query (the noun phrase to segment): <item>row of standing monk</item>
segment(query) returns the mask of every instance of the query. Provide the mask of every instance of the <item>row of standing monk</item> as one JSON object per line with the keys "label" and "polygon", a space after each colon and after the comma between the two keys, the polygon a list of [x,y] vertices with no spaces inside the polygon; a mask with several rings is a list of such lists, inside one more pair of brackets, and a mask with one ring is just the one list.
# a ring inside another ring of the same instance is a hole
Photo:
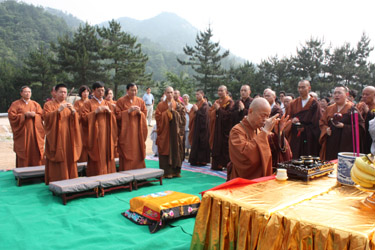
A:
{"label": "row of standing monk", "polygon": [[[121,170],[145,167],[145,143],[147,135],[147,127],[145,118],[147,113],[143,99],[136,97],[138,87],[133,84],[127,85],[127,95],[119,99],[115,105],[103,100],[104,84],[97,81],[93,86],[93,99],[77,101],[74,106],[65,101],[67,93],[66,85],[55,86],[56,98],[44,105],[44,112],[37,103],[30,100],[32,90],[25,86],[21,91],[21,99],[13,103],[8,112],[14,136],[14,147],[17,157],[17,167],[42,165],[44,157],[44,132],[46,139],[45,145],[46,173],[46,183],[59,179],[75,178],[77,174],[75,162],[88,160],[87,175],[94,175],[115,172],[114,158],[118,152]],[[331,105],[323,116],[318,102],[309,95],[311,88],[310,83],[305,80],[298,83],[299,97],[290,104],[286,112],[291,121],[285,128],[278,130],[276,136],[269,136],[265,144],[272,152],[272,164],[304,155],[318,155],[327,160],[337,158],[337,152],[353,150],[344,148],[353,144],[342,142],[351,138],[345,135],[349,121],[346,114],[354,108],[353,104],[341,96],[346,96],[346,87],[335,88],[335,104]],[[200,90],[196,92],[197,103],[191,108],[189,127],[190,131],[188,139],[191,145],[189,160],[191,165],[205,165],[212,161],[212,169],[219,170],[236,165],[236,156],[234,148],[244,147],[252,141],[248,135],[235,146],[230,139],[230,132],[233,126],[241,122],[246,125],[245,115],[250,114],[251,90],[249,85],[242,85],[241,90],[241,99],[235,102],[228,96],[227,88],[223,85],[218,88],[218,98],[210,108],[204,97],[204,93]],[[184,156],[185,124],[185,108],[182,102],[173,100],[173,88],[167,87],[165,91],[166,99],[158,104],[155,114],[160,168],[165,169],[165,178],[179,177]],[[247,164],[247,175],[240,177],[253,178],[263,176],[269,170],[249,169],[251,164]],[[242,160],[245,165],[255,159],[261,159],[256,149]],[[330,122],[333,114],[339,112],[345,116],[338,124]],[[372,117],[373,101],[368,106],[365,118],[367,122]],[[277,113],[282,114],[276,104],[272,103],[270,117]],[[360,128],[364,135],[364,122],[360,115]],[[229,178],[236,177],[235,171],[230,171]],[[373,87],[366,87],[372,94],[374,99]],[[363,146],[361,150],[365,153],[369,147]]]}

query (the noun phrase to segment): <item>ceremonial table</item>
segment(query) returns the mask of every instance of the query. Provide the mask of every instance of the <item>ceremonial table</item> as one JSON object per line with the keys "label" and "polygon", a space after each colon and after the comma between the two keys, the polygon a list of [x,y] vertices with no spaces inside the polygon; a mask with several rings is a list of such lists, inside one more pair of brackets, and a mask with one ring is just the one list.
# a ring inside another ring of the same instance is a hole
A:
{"label": "ceremonial table", "polygon": [[199,211],[197,216],[191,245],[191,249],[263,249],[267,250],[280,249],[375,249],[375,210],[365,204],[364,200],[370,194],[361,191],[353,187],[337,185],[336,179],[325,177],[308,182],[296,181],[278,181],[270,176],[267,181],[251,184],[236,184],[237,180],[225,187],[204,193]]}

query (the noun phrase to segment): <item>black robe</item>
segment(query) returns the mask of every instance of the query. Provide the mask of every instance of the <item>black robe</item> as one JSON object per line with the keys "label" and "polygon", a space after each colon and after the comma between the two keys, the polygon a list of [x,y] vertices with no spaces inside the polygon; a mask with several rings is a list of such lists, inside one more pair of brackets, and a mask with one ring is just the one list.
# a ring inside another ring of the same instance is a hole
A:
{"label": "black robe", "polygon": [[[239,123],[245,116],[247,116],[250,105],[253,100],[253,98],[249,97],[244,101],[241,99],[235,102],[231,111],[232,119],[232,127]],[[241,101],[244,105],[244,109],[243,110],[239,110],[239,104]]]}
{"label": "black robe", "polygon": [[192,165],[204,165],[210,161],[209,130],[209,106],[207,102],[204,102],[200,108],[195,112],[195,116],[193,125],[192,134],[191,151],[189,157],[189,163]]}

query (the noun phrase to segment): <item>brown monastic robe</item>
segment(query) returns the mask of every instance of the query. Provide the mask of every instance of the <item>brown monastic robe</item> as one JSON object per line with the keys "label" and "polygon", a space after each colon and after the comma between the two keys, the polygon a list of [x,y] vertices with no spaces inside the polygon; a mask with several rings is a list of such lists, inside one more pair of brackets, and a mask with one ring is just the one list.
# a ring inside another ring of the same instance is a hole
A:
{"label": "brown monastic robe", "polygon": [[[87,126],[87,131],[84,131],[87,139],[88,162],[86,172],[87,176],[92,176],[112,173],[116,172],[115,159],[115,153],[117,145],[117,126],[115,114],[113,106],[103,99],[101,104],[94,98],[87,101],[81,109],[81,117],[84,125]],[[95,111],[100,106],[108,106],[112,113],[107,112],[103,112],[96,114]]]}
{"label": "brown monastic robe", "polygon": [[176,102],[172,99],[172,110],[169,110],[168,105],[168,100],[159,103],[156,109],[155,115],[155,119],[157,124],[157,138],[156,143],[158,147],[159,159],[159,167],[165,171],[163,175],[176,175],[180,174],[181,170],[182,161],[184,160],[184,149],[183,149],[185,129],[186,120],[185,115],[185,107],[180,103]]}
{"label": "brown monastic robe", "polygon": [[88,161],[87,142],[87,137],[85,137],[85,135],[84,131],[88,130],[87,129],[87,126],[84,126],[80,113],[80,111],[83,106],[85,101],[84,102],[81,98],[80,100],[77,100],[74,104],[74,108],[78,113],[80,117],[79,120],[81,136],[82,144],[82,150],[81,155],[78,161],[79,162],[86,162]]}
{"label": "brown monastic robe", "polygon": [[[351,111],[356,109],[352,102],[347,102],[342,109],[338,112],[337,105],[333,104],[327,107],[326,111],[322,117],[320,121],[321,134],[320,135],[319,141],[321,144],[320,158],[323,160],[330,160],[337,159],[339,152],[354,152],[353,147],[352,134],[352,130]],[[361,115],[358,112],[360,147],[360,152],[363,152],[364,134],[364,121]],[[332,124],[331,120],[334,116],[335,113],[340,113],[343,115],[341,122],[344,123],[344,128],[337,128]],[[330,127],[332,132],[331,136],[327,136],[327,128]]]}
{"label": "brown monastic robe", "polygon": [[191,146],[191,151],[189,157],[189,161],[191,165],[205,165],[210,162],[209,132],[209,108],[208,104],[204,99],[197,104],[198,109],[195,113],[191,108],[189,115],[189,142]]}
{"label": "brown monastic robe", "polygon": [[286,115],[289,115],[289,119],[293,119],[294,117],[298,117],[301,124],[302,125],[298,126],[291,124],[285,128],[285,132],[289,142],[292,152],[294,159],[298,159],[301,156],[307,155],[318,156],[320,149],[319,138],[320,132],[319,125],[319,121],[321,117],[321,109],[319,104],[314,98],[310,96],[310,98],[304,107],[302,109],[302,98],[300,97],[292,101],[286,111]]}
{"label": "brown monastic robe", "polygon": [[232,164],[230,168],[228,168],[228,180],[233,179],[238,177],[247,179],[251,179],[272,175],[272,157],[268,139],[268,135],[266,132],[257,130],[252,128],[246,116],[240,123],[234,126],[230,133],[229,140],[229,153]]}
{"label": "brown monastic robe", "polygon": [[[27,103],[22,99],[13,102],[8,111],[8,117],[13,133],[14,147],[14,151],[16,154],[16,167],[38,166],[44,164],[44,140],[45,134],[42,120],[43,110],[37,102],[31,100]],[[25,113],[35,111],[35,117],[31,118],[25,118]]]}
{"label": "brown monastic robe", "polygon": [[212,164],[211,168],[214,170],[221,170],[226,167],[230,160],[229,155],[228,143],[229,133],[232,127],[231,116],[231,111],[234,103],[232,99],[227,95],[223,100],[219,99],[215,101],[220,104],[220,108],[217,111],[213,105],[210,109],[210,146],[212,154]]}
{"label": "brown monastic robe", "polygon": [[[250,105],[253,100],[253,98],[249,97],[247,99],[243,100],[241,99],[235,102],[231,111],[232,119],[232,127],[239,123],[245,116],[247,116]],[[244,109],[243,110],[239,110],[239,104],[241,101],[244,105]]]}
{"label": "brown monastic robe", "polygon": [[[77,112],[73,114],[67,107],[59,113],[58,109],[60,105],[56,100],[45,102],[43,115],[44,119],[44,127],[46,135],[45,153],[46,157],[45,176],[45,182],[48,186],[50,182],[68,179],[77,178],[78,176],[76,164],[81,154],[82,146],[79,123],[79,116]],[[66,103],[64,100],[61,104]]]}
{"label": "brown monastic robe", "polygon": [[[147,111],[143,98],[135,97],[131,100],[129,96],[125,96],[118,99],[116,106],[116,115],[119,128],[118,148],[120,163],[119,170],[122,171],[134,169],[145,168],[146,146],[145,142],[146,142],[148,132],[146,119],[147,115]],[[141,113],[134,111],[129,114],[128,111],[132,106],[136,106],[140,107]]]}

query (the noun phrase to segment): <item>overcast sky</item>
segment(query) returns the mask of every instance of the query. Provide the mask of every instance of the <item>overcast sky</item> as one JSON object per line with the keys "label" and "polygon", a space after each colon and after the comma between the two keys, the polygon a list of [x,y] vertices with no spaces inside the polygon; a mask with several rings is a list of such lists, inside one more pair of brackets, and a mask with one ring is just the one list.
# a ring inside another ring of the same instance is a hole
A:
{"label": "overcast sky", "polygon": [[[157,15],[162,12],[172,12],[187,20],[194,26],[200,30],[204,30],[210,23],[214,33],[214,40],[219,41],[222,46],[228,49],[234,54],[255,63],[259,63],[261,59],[276,55],[280,57],[294,55],[297,47],[311,37],[323,38],[327,44],[331,43],[333,47],[341,46],[345,42],[350,42],[354,47],[364,31],[372,40],[370,45],[375,45],[375,1],[371,0],[311,0],[307,1],[301,0],[228,0],[224,1],[218,0],[134,0],[130,1],[126,0],[24,0],[24,2],[31,3],[38,6],[46,6],[65,11],[93,25],[105,21],[122,17],[129,17],[139,20],[147,19]],[[375,52],[371,53],[371,61],[375,62]]]}

